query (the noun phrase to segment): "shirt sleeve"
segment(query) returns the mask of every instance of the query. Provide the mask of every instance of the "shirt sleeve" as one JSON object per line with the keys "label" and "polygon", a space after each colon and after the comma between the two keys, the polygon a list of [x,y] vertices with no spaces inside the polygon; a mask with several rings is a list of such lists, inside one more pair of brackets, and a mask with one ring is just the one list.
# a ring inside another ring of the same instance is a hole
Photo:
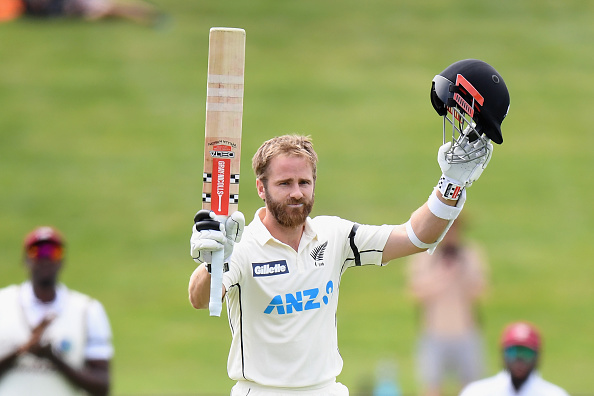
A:
{"label": "shirt sleeve", "polygon": [[393,225],[383,225],[379,226],[371,225],[364,225],[354,224],[348,236],[348,242],[354,259],[348,261],[348,267],[362,265],[383,265],[382,259],[384,248],[391,233],[394,227]]}
{"label": "shirt sleeve", "polygon": [[85,358],[88,360],[109,360],[113,357],[114,349],[112,343],[112,332],[108,318],[104,308],[101,303],[94,299],[89,305],[88,309],[87,320],[88,335],[87,344],[85,350]]}

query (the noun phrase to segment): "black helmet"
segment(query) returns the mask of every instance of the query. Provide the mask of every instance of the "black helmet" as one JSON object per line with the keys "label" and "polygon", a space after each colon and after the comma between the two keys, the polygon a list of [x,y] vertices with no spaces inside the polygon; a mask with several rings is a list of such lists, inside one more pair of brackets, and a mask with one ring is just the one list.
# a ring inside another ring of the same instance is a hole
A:
{"label": "black helmet", "polygon": [[501,130],[501,125],[508,112],[510,101],[509,92],[501,75],[490,65],[482,61],[474,59],[467,59],[453,63],[435,77],[432,82],[431,95],[431,103],[439,115],[445,116],[454,109],[463,116],[467,115],[476,123],[474,127],[479,135],[483,134],[496,143],[500,145],[503,141]]}

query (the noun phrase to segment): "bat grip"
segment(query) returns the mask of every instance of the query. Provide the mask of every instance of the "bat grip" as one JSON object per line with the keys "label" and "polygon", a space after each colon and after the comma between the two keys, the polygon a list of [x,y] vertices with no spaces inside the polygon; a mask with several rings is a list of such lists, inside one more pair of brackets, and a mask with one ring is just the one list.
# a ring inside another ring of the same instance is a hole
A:
{"label": "bat grip", "polygon": [[211,274],[210,297],[209,306],[210,316],[220,316],[222,308],[222,281],[224,257],[224,251],[222,248],[221,250],[212,252]]}

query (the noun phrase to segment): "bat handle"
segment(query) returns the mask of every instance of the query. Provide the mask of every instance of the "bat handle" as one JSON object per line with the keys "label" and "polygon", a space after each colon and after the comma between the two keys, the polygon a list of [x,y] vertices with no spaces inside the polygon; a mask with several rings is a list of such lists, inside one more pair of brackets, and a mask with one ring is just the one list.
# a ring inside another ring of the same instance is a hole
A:
{"label": "bat handle", "polygon": [[221,250],[212,252],[211,274],[210,297],[209,306],[210,316],[220,316],[222,308],[222,281],[224,257],[224,251],[222,248]]}

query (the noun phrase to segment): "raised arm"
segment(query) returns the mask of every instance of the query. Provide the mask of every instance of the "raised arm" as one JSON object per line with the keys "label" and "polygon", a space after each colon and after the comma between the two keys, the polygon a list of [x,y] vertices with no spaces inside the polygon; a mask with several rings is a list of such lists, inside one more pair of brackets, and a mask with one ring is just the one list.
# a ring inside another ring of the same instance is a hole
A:
{"label": "raised arm", "polygon": [[446,233],[450,223],[456,218],[463,205],[463,201],[458,208],[458,200],[445,200],[442,196],[438,189],[432,193],[430,200],[438,200],[446,211],[446,206],[453,208],[449,216],[452,219],[444,219],[437,216],[432,212],[428,202],[417,209],[411,216],[409,222],[396,226],[393,230],[385,246],[382,261],[385,262],[402,257],[434,248]]}
{"label": "raised arm", "polygon": [[[428,249],[431,253],[444,236],[464,205],[466,188],[479,178],[489,162],[493,151],[492,141],[498,144],[503,142],[500,126],[509,109],[509,94],[503,79],[493,67],[482,61],[474,59],[467,59],[453,63],[432,79],[431,101],[436,112],[443,117],[443,143],[438,152],[438,162],[442,171],[442,175],[436,187],[425,204],[412,214],[411,218],[406,224],[395,227],[386,244],[383,256],[384,262]],[[451,131],[451,141],[446,143],[447,129]]]}
{"label": "raised arm", "polygon": [[[478,179],[490,161],[493,150],[492,144],[488,141],[477,149],[477,143],[470,141],[469,131],[454,144],[450,142],[444,144],[439,148],[437,157],[442,173],[438,183],[431,194],[427,202],[414,212],[407,223],[395,227],[384,248],[383,261],[387,262],[394,259],[427,250],[431,253],[443,238],[451,225],[463,208],[466,198],[466,193],[465,189]],[[473,152],[471,156],[461,161],[460,158],[467,157],[469,152]]]}

